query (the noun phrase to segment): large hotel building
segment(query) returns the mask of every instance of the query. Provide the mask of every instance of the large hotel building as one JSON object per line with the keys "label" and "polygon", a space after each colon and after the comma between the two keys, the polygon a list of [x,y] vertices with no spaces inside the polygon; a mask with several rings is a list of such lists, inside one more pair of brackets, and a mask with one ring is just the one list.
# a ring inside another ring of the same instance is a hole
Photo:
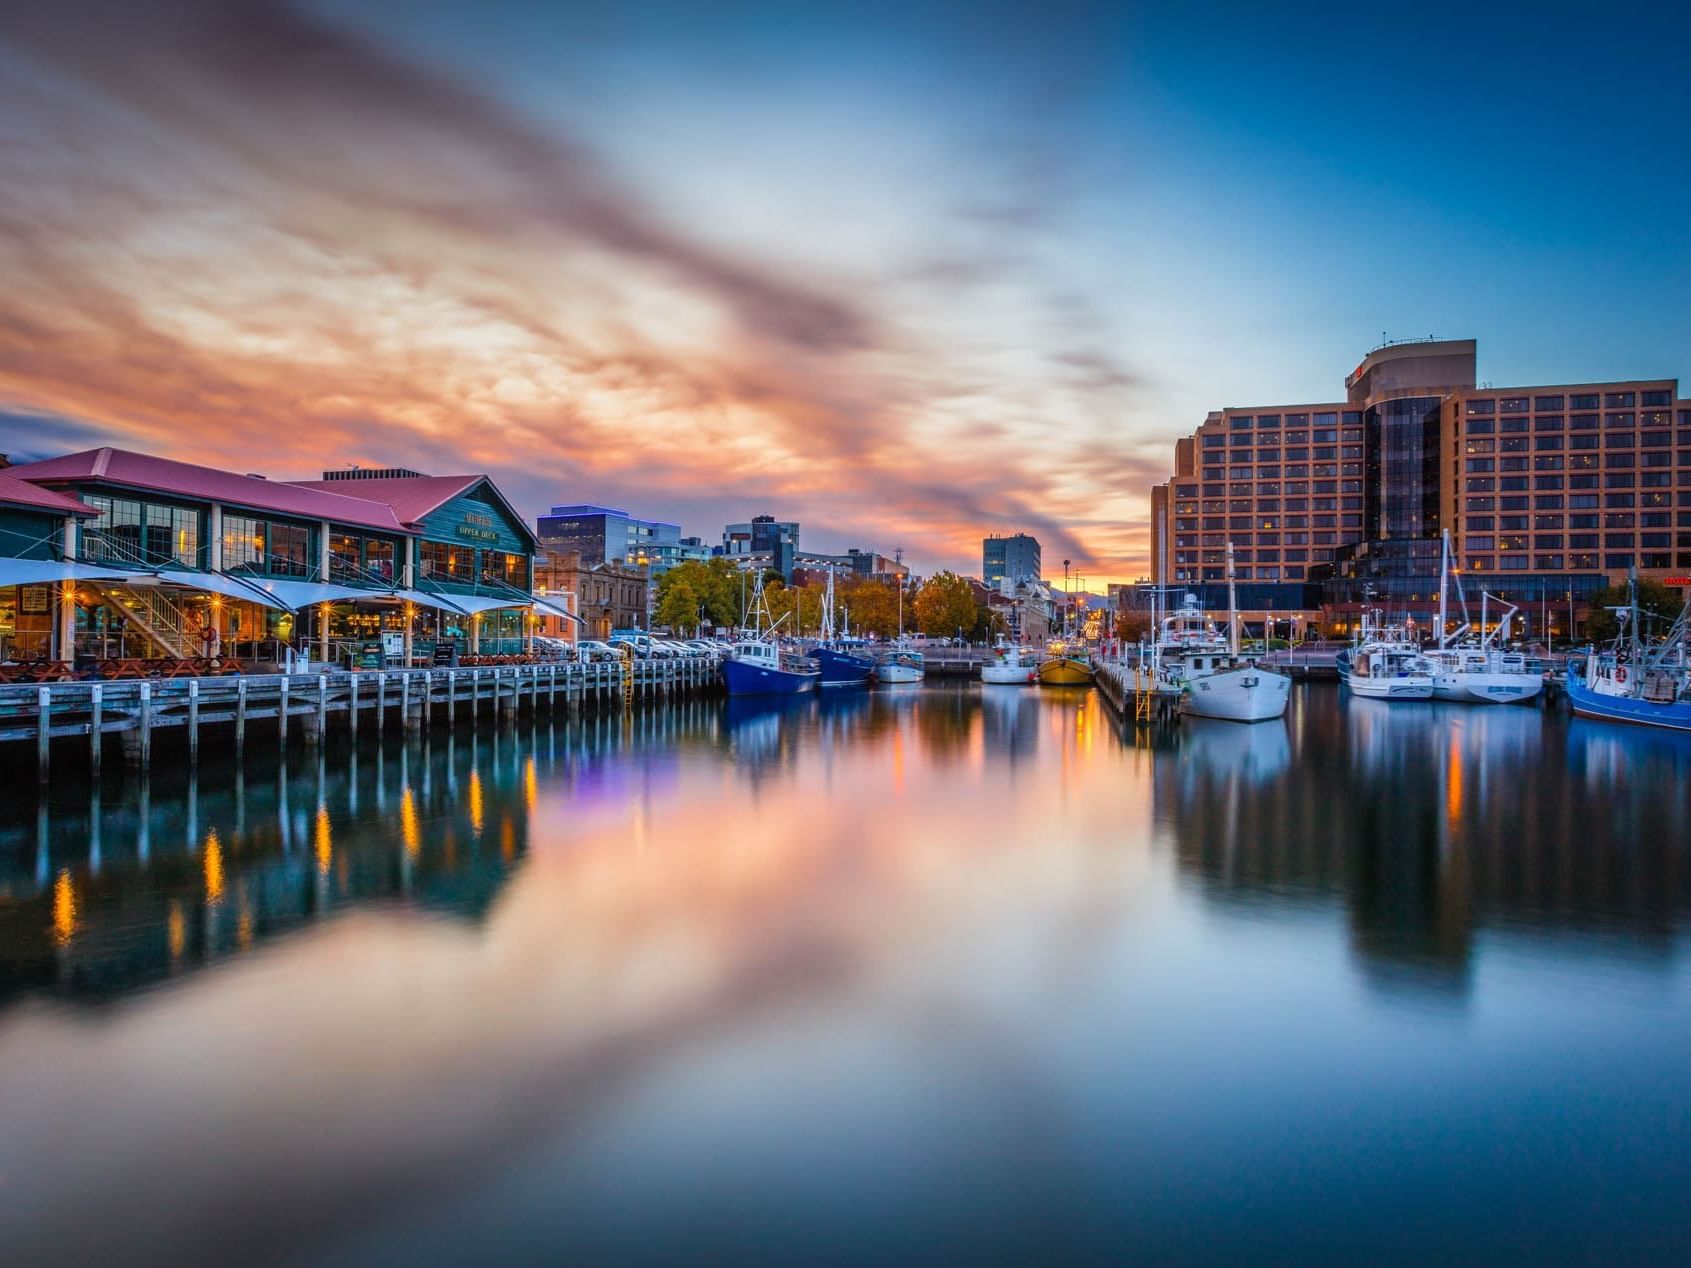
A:
{"label": "large hotel building", "polygon": [[1436,602],[1442,530],[1449,529],[1468,595],[1486,590],[1521,606],[1537,628],[1561,635],[1596,592],[1636,567],[1641,575],[1680,585],[1691,570],[1691,401],[1679,400],[1677,379],[1505,387],[1477,386],[1474,340],[1428,340],[1386,344],[1371,351],[1348,377],[1343,401],[1228,408],[1211,413],[1191,437],[1176,441],[1173,477],[1151,491],[1152,580],[1193,586],[1209,607],[1224,605],[1225,548],[1234,544],[1241,607],[1301,616],[1342,632],[1365,605],[1424,613]]}

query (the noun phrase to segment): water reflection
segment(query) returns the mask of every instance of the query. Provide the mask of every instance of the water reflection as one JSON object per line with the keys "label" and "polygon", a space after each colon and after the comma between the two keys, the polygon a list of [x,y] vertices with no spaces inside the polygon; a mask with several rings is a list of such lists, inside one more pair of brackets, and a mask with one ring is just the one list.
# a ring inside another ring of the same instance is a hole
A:
{"label": "water reflection", "polygon": [[[1380,706],[1301,688],[1283,727],[1189,721],[1171,732],[1124,732],[1090,693],[929,688],[788,702],[733,701],[384,742],[141,782],[115,770],[93,804],[69,791],[0,812],[0,1176],[0,1214],[20,1261],[218,1262],[228,1247],[208,1226],[264,1230],[278,1259],[328,1263],[813,1258],[1017,1260],[1142,1253],[1147,1260],[1508,1261],[1629,1243],[1605,1206],[1619,1189],[1691,1180],[1691,1149],[1667,1139],[1629,1172],[1602,1143],[1639,1140],[1638,1119],[1691,1114],[1677,1071],[1691,1019],[1677,984],[1691,744],[1526,710]],[[1544,1119],[1580,1147],[1536,1133],[1531,1108],[1564,1087],[1613,1085],[1639,1067],[1656,1071],[1652,1099],[1606,1098],[1586,1122]],[[1488,1242],[1489,1218],[1538,1194],[1514,1241]],[[1448,1194],[1454,1140],[1467,1133],[1462,1197]],[[1356,1142],[1390,1141],[1389,1160]]]}

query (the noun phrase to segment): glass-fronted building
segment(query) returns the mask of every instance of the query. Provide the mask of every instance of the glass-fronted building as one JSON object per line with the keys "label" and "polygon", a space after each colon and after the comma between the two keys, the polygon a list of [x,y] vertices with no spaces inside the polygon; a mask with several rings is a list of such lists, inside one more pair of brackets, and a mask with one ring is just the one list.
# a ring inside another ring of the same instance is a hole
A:
{"label": "glass-fronted building", "polygon": [[686,558],[708,557],[709,551],[700,547],[696,538],[684,545],[677,524],[635,517],[625,510],[590,504],[553,506],[548,514],[538,517],[537,528],[540,545],[561,555],[577,553],[586,564],[604,562],[649,567],[656,577]]}
{"label": "glass-fronted building", "polygon": [[1038,539],[1024,532],[1007,536],[989,536],[983,540],[983,583],[997,590],[1005,581],[1038,580],[1042,577],[1041,547]]}
{"label": "glass-fronted building", "polygon": [[1667,583],[1691,571],[1691,408],[1672,379],[1496,389],[1477,386],[1475,341],[1424,339],[1373,348],[1346,380],[1346,400],[1329,403],[1231,408],[1213,412],[1191,437],[1176,441],[1173,477],[1151,490],[1152,580],[1196,587],[1207,606],[1225,605],[1225,547],[1233,544],[1243,606],[1299,614],[1343,629],[1365,605],[1416,609],[1436,603],[1441,534],[1449,529],[1468,593],[1488,590],[1534,614],[1536,628],[1565,632],[1594,592],[1623,577],[1630,566]]}

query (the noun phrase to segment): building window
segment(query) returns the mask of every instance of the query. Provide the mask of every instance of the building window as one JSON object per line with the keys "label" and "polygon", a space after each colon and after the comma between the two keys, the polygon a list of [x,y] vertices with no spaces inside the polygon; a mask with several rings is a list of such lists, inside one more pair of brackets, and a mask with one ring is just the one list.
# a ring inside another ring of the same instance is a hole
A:
{"label": "building window", "polygon": [[1490,399],[1472,400],[1467,401],[1466,413],[1470,416],[1477,415],[1489,415],[1495,413],[1495,401]]}
{"label": "building window", "polygon": [[263,572],[266,553],[264,521],[253,518],[225,514],[222,519],[223,539],[222,550],[224,571]]}
{"label": "building window", "polygon": [[1547,411],[1560,412],[1564,406],[1564,397],[1558,396],[1540,396],[1534,398],[1534,409],[1538,411]]}
{"label": "building window", "polygon": [[1632,408],[1635,404],[1635,394],[1631,392],[1618,392],[1607,394],[1605,407],[1610,409],[1621,408]]}

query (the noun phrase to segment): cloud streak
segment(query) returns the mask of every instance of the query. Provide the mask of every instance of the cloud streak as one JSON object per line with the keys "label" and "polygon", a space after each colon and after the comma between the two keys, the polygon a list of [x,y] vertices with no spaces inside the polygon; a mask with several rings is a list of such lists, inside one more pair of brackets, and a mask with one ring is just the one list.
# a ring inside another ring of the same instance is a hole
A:
{"label": "cloud streak", "polygon": [[[919,264],[868,277],[817,252],[801,271],[706,242],[671,207],[619,180],[594,146],[530,119],[454,76],[276,0],[178,0],[144,8],[109,2],[18,12],[0,36],[0,189],[0,404],[74,420],[89,433],[195,460],[295,476],[349,460],[493,472],[527,510],[592,497],[674,516],[709,538],[717,521],[769,508],[804,518],[809,545],[906,546],[920,564],[974,568],[982,532],[1026,528],[1102,576],[1130,576],[1141,566],[1144,487],[1160,468],[1119,426],[1144,381],[1111,347],[1086,297],[1039,276],[1039,243],[1050,218],[1025,209]],[[992,325],[971,304],[985,293],[1008,295],[1016,320]],[[825,239],[824,226],[794,225],[795,236]]]}

